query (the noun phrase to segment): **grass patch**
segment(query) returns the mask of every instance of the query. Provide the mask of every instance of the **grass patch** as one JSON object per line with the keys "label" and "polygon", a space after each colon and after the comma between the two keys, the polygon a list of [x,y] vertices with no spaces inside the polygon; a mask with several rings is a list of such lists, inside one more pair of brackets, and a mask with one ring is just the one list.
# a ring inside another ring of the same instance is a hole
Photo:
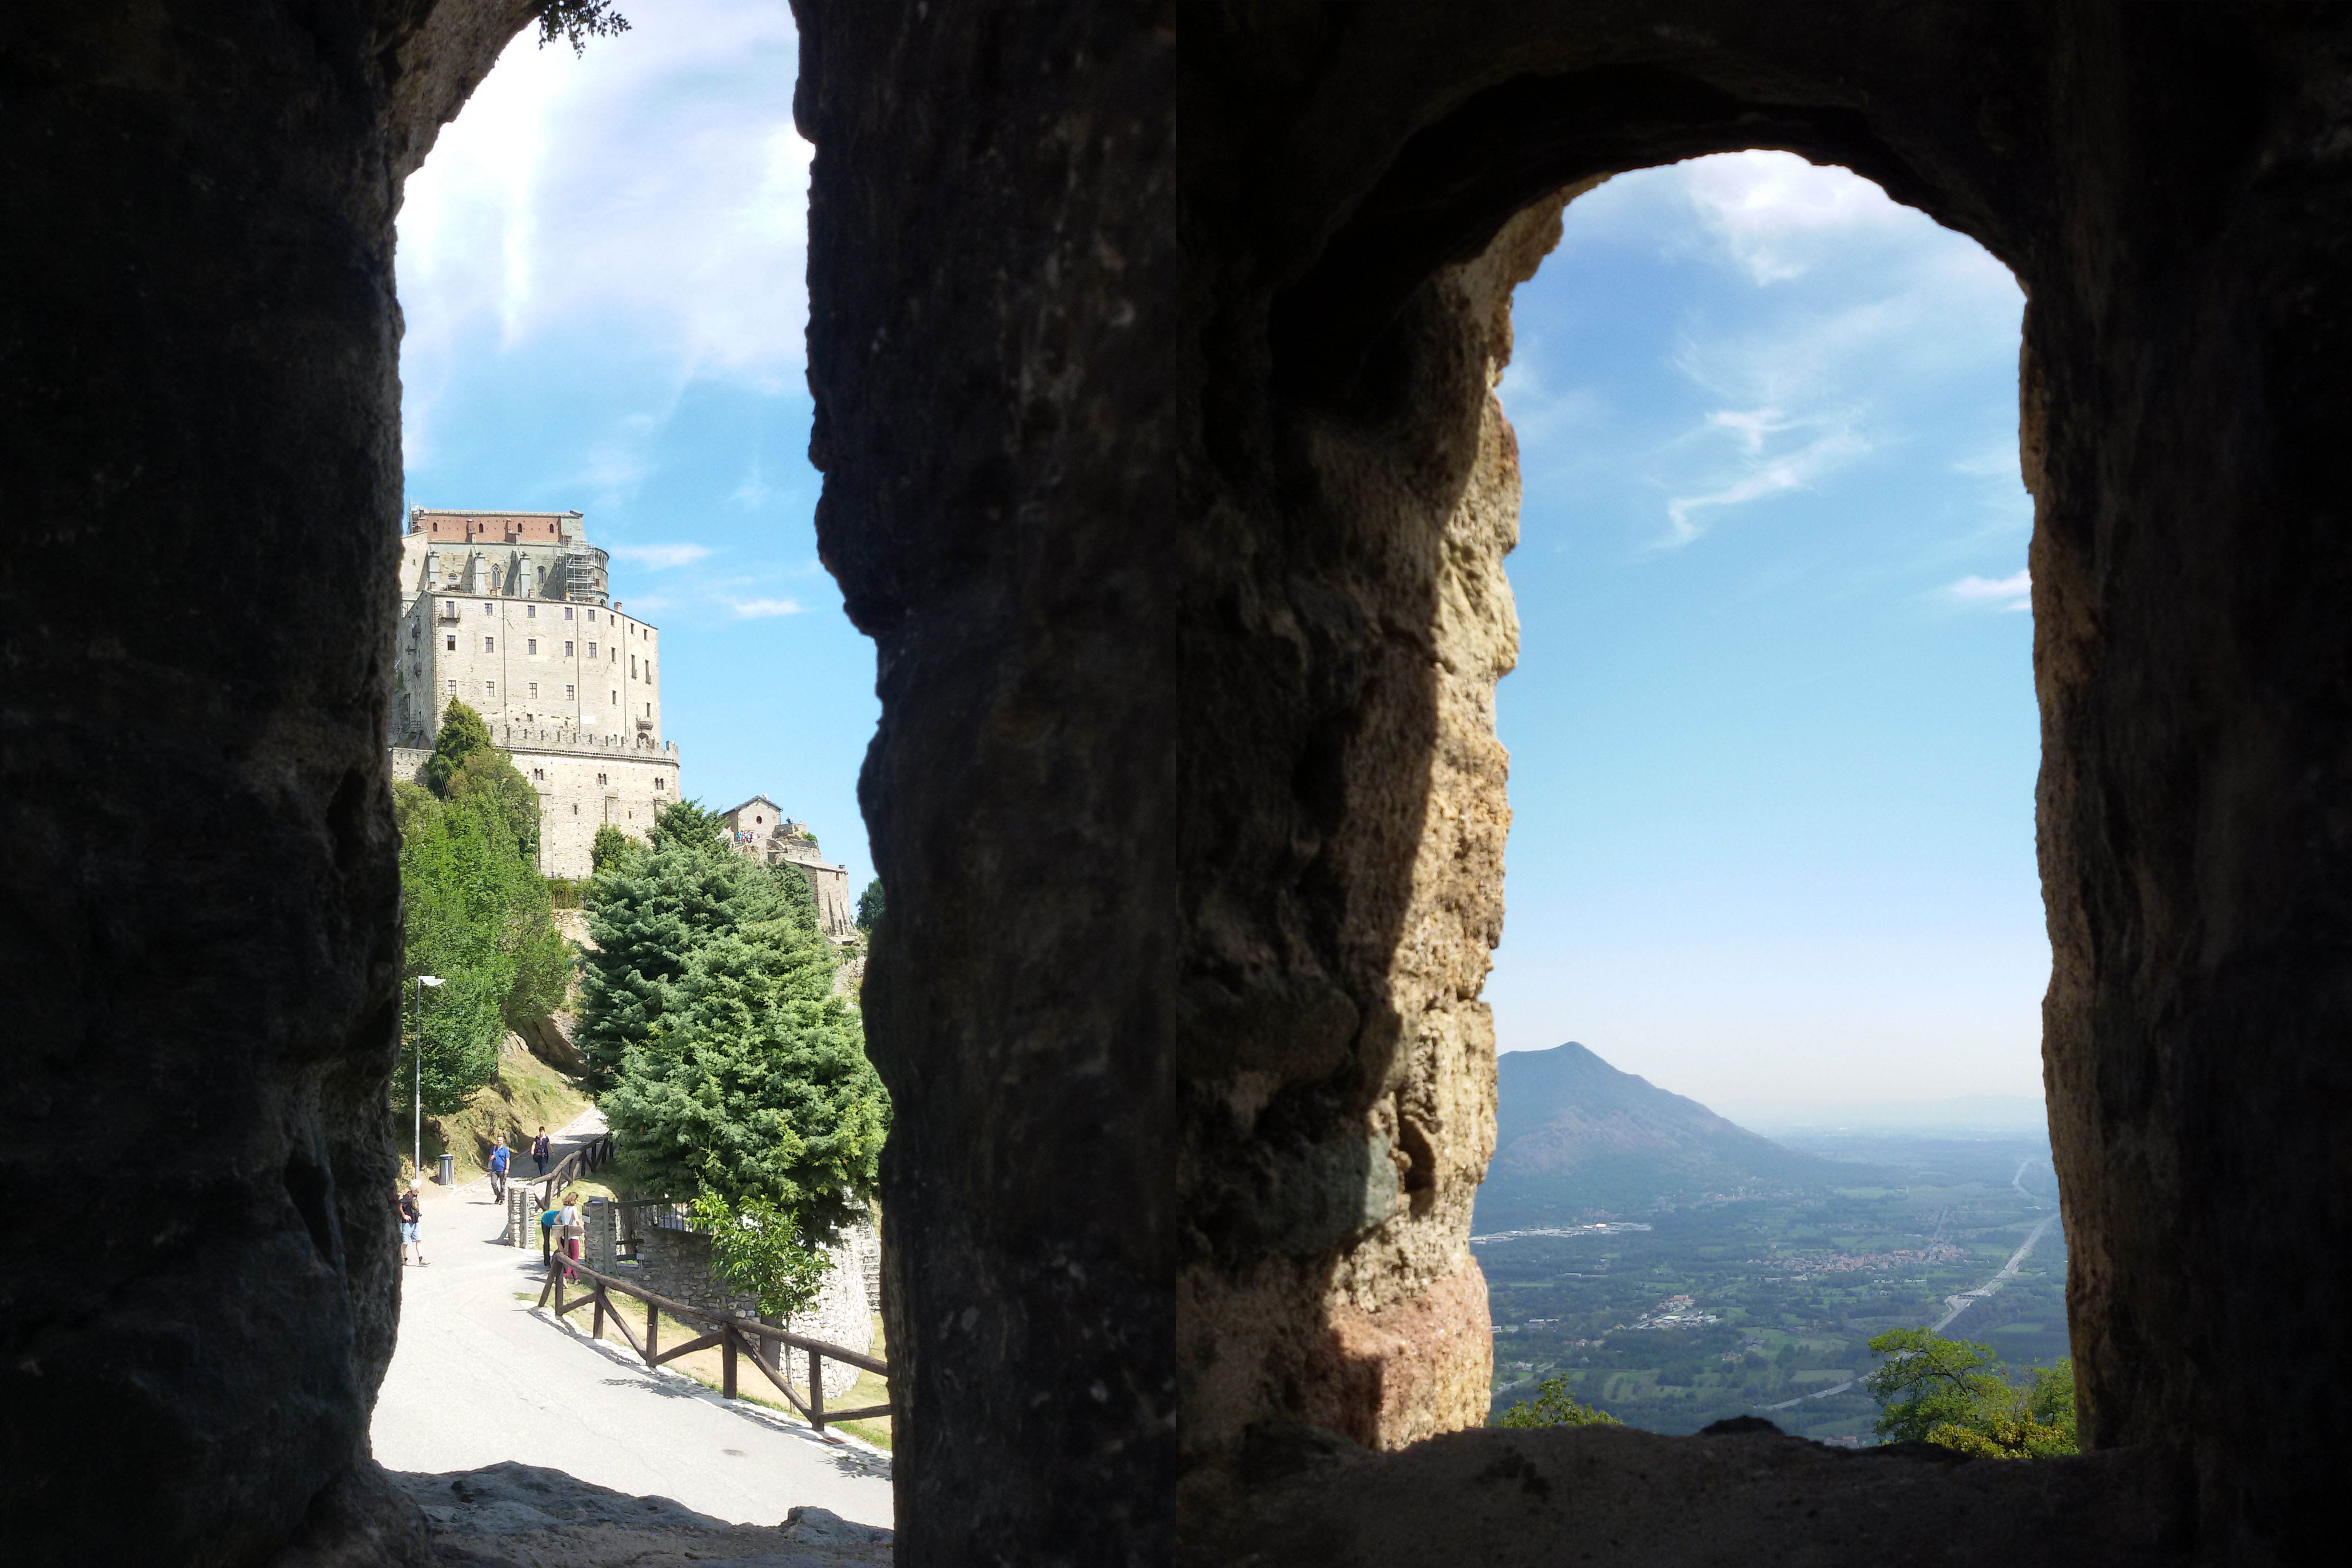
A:
{"label": "grass patch", "polygon": [[[457,1179],[461,1184],[484,1174],[496,1137],[505,1134],[515,1155],[510,1173],[527,1176],[530,1165],[526,1152],[530,1138],[541,1124],[554,1130],[568,1124],[589,1108],[590,1100],[575,1080],[532,1055],[518,1037],[509,1036],[500,1054],[499,1079],[472,1095],[465,1108],[446,1117],[426,1118],[422,1128],[425,1173],[435,1172],[440,1153],[453,1153]],[[399,1116],[402,1181],[413,1174],[411,1122]]]}

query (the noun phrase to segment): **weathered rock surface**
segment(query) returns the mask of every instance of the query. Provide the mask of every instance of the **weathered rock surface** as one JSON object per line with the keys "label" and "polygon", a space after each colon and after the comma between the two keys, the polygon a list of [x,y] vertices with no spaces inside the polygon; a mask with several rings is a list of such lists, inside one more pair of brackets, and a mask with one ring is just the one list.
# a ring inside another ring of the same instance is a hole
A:
{"label": "weathered rock surface", "polygon": [[1488,1568],[1558,1568],[1584,1563],[1641,1563],[1645,1568],[1742,1568],[1752,1563],[2017,1565],[2021,1568],[2151,1568],[2183,1562],[2191,1530],[2179,1458],[2131,1449],[2064,1461],[1969,1461],[1923,1444],[1855,1452],[1782,1436],[1761,1422],[1762,1433],[1674,1438],[1612,1427],[1454,1434],[1388,1456],[1325,1442],[1261,1440],[1253,1456],[1264,1484],[1259,1503],[1194,1543],[1193,1561],[1226,1568],[1418,1568],[1452,1562]]}
{"label": "weathered rock surface", "polygon": [[555,1470],[511,1462],[453,1475],[394,1474],[392,1479],[427,1519],[441,1568],[669,1568],[692,1563],[717,1568],[824,1568],[890,1563],[891,1531],[843,1520],[821,1508],[799,1507],[774,1527],[736,1525],[696,1512],[667,1499],[634,1497],[584,1482]]}

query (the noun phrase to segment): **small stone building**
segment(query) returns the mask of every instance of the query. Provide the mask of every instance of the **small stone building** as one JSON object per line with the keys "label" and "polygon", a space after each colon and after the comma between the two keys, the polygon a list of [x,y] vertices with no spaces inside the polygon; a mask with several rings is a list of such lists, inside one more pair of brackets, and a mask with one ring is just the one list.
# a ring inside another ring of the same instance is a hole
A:
{"label": "small stone building", "polygon": [[849,894],[847,868],[824,861],[816,839],[805,825],[791,819],[767,796],[757,795],[723,814],[731,846],[738,853],[768,864],[791,863],[799,868],[810,884],[816,903],[821,928],[833,940],[845,942],[856,938],[856,910]]}

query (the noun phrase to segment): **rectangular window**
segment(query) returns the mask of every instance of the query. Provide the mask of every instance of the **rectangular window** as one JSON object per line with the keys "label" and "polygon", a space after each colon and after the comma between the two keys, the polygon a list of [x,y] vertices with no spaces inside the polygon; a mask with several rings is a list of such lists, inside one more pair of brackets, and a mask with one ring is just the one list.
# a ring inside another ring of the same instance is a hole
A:
{"label": "rectangular window", "polygon": [[575,689],[574,686],[571,684],[567,684],[565,689],[567,700],[575,699]]}
{"label": "rectangular window", "polygon": [[573,619],[573,607],[567,605],[564,609],[564,619],[569,620]]}
{"label": "rectangular window", "polygon": [[[527,618],[536,618],[536,608],[535,605],[527,605],[526,609]],[[544,577],[544,568],[540,568],[540,575],[542,581]]]}
{"label": "rectangular window", "polygon": [[563,647],[563,654],[566,658],[574,657],[574,643],[571,640],[565,640]]}
{"label": "rectangular window", "polygon": [[645,716],[650,718],[650,703],[649,701],[645,704]]}
{"label": "rectangular window", "polygon": [[528,686],[528,694],[530,699],[536,700],[539,695],[537,682],[530,682]]}
{"label": "rectangular window", "polygon": [[488,616],[494,614],[494,606],[489,603],[486,601],[483,605],[484,614]]}
{"label": "rectangular window", "polygon": [[532,776],[535,781],[543,783],[545,778],[544,768],[534,768]]}
{"label": "rectangular window", "polygon": [[637,658],[633,655],[631,659],[630,675],[632,679],[636,679],[637,669]]}
{"label": "rectangular window", "polygon": [[486,635],[484,638],[484,653],[491,653],[495,652],[495,638]]}
{"label": "rectangular window", "polygon": [[449,679],[446,683],[447,693],[453,696],[457,693],[457,684],[456,679]]}
{"label": "rectangular window", "polygon": [[618,694],[616,689],[610,693],[610,701],[611,705],[617,706],[618,699]]}
{"label": "rectangular window", "polygon": [[653,787],[657,791],[665,789],[665,780],[657,775],[653,782]]}
{"label": "rectangular window", "polygon": [[484,695],[486,699],[493,699],[495,695],[495,682],[487,680],[484,683]]}
{"label": "rectangular window", "polygon": [[537,638],[528,638],[526,650],[528,655],[536,655],[537,649]]}
{"label": "rectangular window", "polygon": [[597,644],[593,641],[590,641],[587,646],[587,657],[592,659],[597,657]]}
{"label": "rectangular window", "polygon": [[579,807],[576,802],[572,805],[572,813],[574,816],[579,815]]}
{"label": "rectangular window", "polygon": [[608,775],[600,773],[597,776],[597,782],[600,787],[607,784],[608,781]]}
{"label": "rectangular window", "polygon": [[452,635],[446,637],[446,645],[448,651],[455,652],[457,646],[456,636]]}
{"label": "rectangular window", "polygon": [[587,614],[587,618],[592,624],[595,622],[596,618],[596,613],[594,609],[590,609]]}

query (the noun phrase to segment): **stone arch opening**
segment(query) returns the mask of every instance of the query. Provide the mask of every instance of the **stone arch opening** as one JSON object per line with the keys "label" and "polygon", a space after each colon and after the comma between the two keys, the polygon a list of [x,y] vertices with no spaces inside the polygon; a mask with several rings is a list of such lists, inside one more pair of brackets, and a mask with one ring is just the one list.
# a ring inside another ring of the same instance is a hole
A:
{"label": "stone arch opening", "polygon": [[[2237,1213],[2208,1156],[2260,1136],[2179,1089],[2219,1070],[2221,994],[2184,970],[2159,975],[2146,940],[2210,929],[2183,904],[2199,851],[2165,851],[2122,823],[2178,818],[2124,757],[2163,757],[2226,794],[2218,729],[2195,742],[2154,693],[2216,689],[2189,670],[2188,641],[2238,669],[2219,605],[2193,637],[2160,600],[2190,559],[2234,582],[2218,535],[2187,521],[2186,501],[2241,517],[2244,494],[2132,433],[2215,405],[2200,375],[2252,390],[2210,308],[2236,292],[2231,167],[2267,143],[2251,108],[2269,44],[2237,47],[2200,29],[2135,36],[2120,76],[2092,66],[2112,18],[2042,26],[1950,10],[1906,37],[1844,16],[1845,37],[1807,26],[1782,37],[1716,7],[1657,27],[1532,5],[1454,27],[1411,8],[1281,27],[1234,23],[1185,59],[1207,146],[1187,180],[1203,252],[1205,510],[1236,557],[1213,593],[1283,674],[1221,689],[1223,730],[1251,714],[1265,750],[1298,760],[1249,792],[1267,822],[1255,844],[1229,833],[1192,873],[1204,896],[1191,973],[1202,991],[1275,1034],[1288,1056],[1215,1014],[1229,1043],[1185,1077],[1197,1193],[1328,1194],[1321,1233],[1247,1236],[1242,1220],[1188,1255],[1183,1331],[1192,1473],[1205,1498],[1249,1482],[1253,1442],[1316,1426],[1402,1454],[1391,1477],[1480,1449],[1467,1436],[1414,1446],[1472,1419],[1454,1402],[1486,1356],[1479,1300],[1453,1241],[1491,1137],[1475,984],[1498,900],[1500,777],[1482,703],[1500,651],[1498,543],[1515,476],[1486,390],[1509,289],[1543,251],[1539,200],[1618,171],[1715,152],[1769,147],[1851,169],[1980,246],[2016,273],[2029,298],[2021,378],[2021,460],[2037,510],[2031,556],[2043,751],[2036,832],[2055,966],[2044,1007],[2044,1075],[2074,1252],[2069,1302],[2086,1436],[2094,1448],[2192,1454],[2209,1500],[2283,1495],[2284,1469],[2258,1476],[2242,1457],[2270,1447],[2189,1364],[2224,1291],[2177,1267],[2187,1209]],[[2195,128],[2165,126],[2147,87],[2213,47]],[[2196,163],[2198,195],[2158,216],[2123,172],[2161,156]],[[1349,1003],[1310,1052],[1296,997],[1324,984]],[[2222,962],[2273,973],[2260,938]],[[1291,900],[1244,904],[1235,889],[1273,887]]]}
{"label": "stone arch opening", "polygon": [[[1545,1136],[1532,1080],[1566,1040],[1778,1139],[1762,1100],[1873,1100],[2038,1089],[2038,1004],[2049,973],[2032,857],[2031,621],[1952,595],[1962,564],[1938,556],[2000,520],[1997,577],[2021,566],[2028,500],[2007,480],[1963,479],[1947,465],[2014,451],[2019,300],[2006,268],[1854,174],[1774,153],[1712,157],[1629,173],[1565,205],[1539,269],[1514,288],[1494,393],[1520,458],[1523,520],[1511,532],[1512,674],[1496,691],[1496,729],[1510,753],[1507,915],[1485,989],[1498,1047],[1496,1153],[1475,1198],[1477,1232],[1573,1224],[1580,1204],[1658,1225],[1636,1244],[1676,1258],[1722,1215],[1783,1215],[1772,1201],[1644,1216],[1598,1131]],[[1693,1342],[1731,1330],[1616,1336],[1588,1354],[1517,1320],[1598,1308],[1600,1286],[1542,1283],[1612,1242],[1520,1238],[1477,1247],[1492,1301],[1498,1386],[1559,1369],[1688,1363]],[[1752,1331],[1790,1328],[1796,1296],[1704,1267],[1608,1321],[1629,1322],[1671,1291],[1692,1291],[1709,1312],[1740,1300]],[[1712,1377],[1673,1376],[1685,1405],[1626,1389],[1635,1424],[1686,1431],[1738,1409]],[[1822,1324],[1916,1309],[1922,1327],[1989,1270],[1928,1296],[1872,1271],[1846,1278],[1889,1304],[1818,1309]],[[1869,1401],[1856,1389],[1771,1418],[1815,1434]],[[2063,1319],[2053,1336],[1998,1340],[2013,1363],[2065,1354]],[[2029,1267],[2063,1283],[2054,1233],[2041,1239]],[[2015,1291],[1997,1299],[2001,1321],[2025,1317]],[[1927,1246],[1923,1239],[1842,1246],[1848,1252]],[[1950,1332],[1985,1338],[1982,1308]],[[1612,1374],[1578,1373],[1587,1399]]]}
{"label": "stone arch opening", "polygon": [[[799,118],[814,144],[811,351],[824,554],[880,651],[884,720],[862,791],[892,901],[868,1027],[902,1108],[885,1178],[910,1430],[898,1455],[902,1561],[1148,1562],[1242,1521],[1240,1561],[1425,1561],[1612,1541],[1725,1561],[1745,1520],[1803,1519],[1804,1543],[1864,1560],[1901,1531],[2017,1561],[2307,1561],[2332,1542],[2347,1352],[2323,1334],[2348,1289],[2340,1146],[2352,918],[2341,444],[2352,317],[2342,298],[2345,21],[2330,7],[1609,5],[897,8],[806,2]],[[1643,1445],[1446,1431],[1486,1365],[1448,1234],[1485,1157],[1474,998],[1500,788],[1475,721],[1495,510],[1455,510],[1489,454],[1480,385],[1514,212],[1593,171],[1730,145],[1781,145],[1861,170],[2011,264],[2031,296],[2023,384],[2044,752],[2037,830],[2055,952],[2044,1062],[2078,1270],[2072,1318],[2095,1454],[2042,1471],[1822,1465],[1735,1436]],[[390,1225],[365,1139],[393,1060],[397,891],[382,754],[395,314],[388,264],[393,190],[532,6],[520,0],[313,8],[37,8],[10,40],[0,463],[25,521],[0,563],[8,1100],[25,1118],[0,1152],[18,1246],[7,1279],[7,1499],[34,1557],[261,1561],[307,1529],[320,1557],[415,1557],[414,1531],[368,1488],[363,1415],[389,1343]],[[184,596],[234,537],[247,559],[306,563],[235,636],[206,636]],[[1501,137],[1456,116],[1521,79],[1579,85]],[[157,1149],[211,1228],[152,1225],[153,1168],[87,1155]],[[299,1150],[331,1182],[324,1255]],[[1381,214],[1393,245],[1341,242],[1359,211]],[[1622,144],[1581,166],[1525,146]],[[1578,129],[1585,88],[1621,107]],[[79,1204],[48,1202],[80,1159]]]}

